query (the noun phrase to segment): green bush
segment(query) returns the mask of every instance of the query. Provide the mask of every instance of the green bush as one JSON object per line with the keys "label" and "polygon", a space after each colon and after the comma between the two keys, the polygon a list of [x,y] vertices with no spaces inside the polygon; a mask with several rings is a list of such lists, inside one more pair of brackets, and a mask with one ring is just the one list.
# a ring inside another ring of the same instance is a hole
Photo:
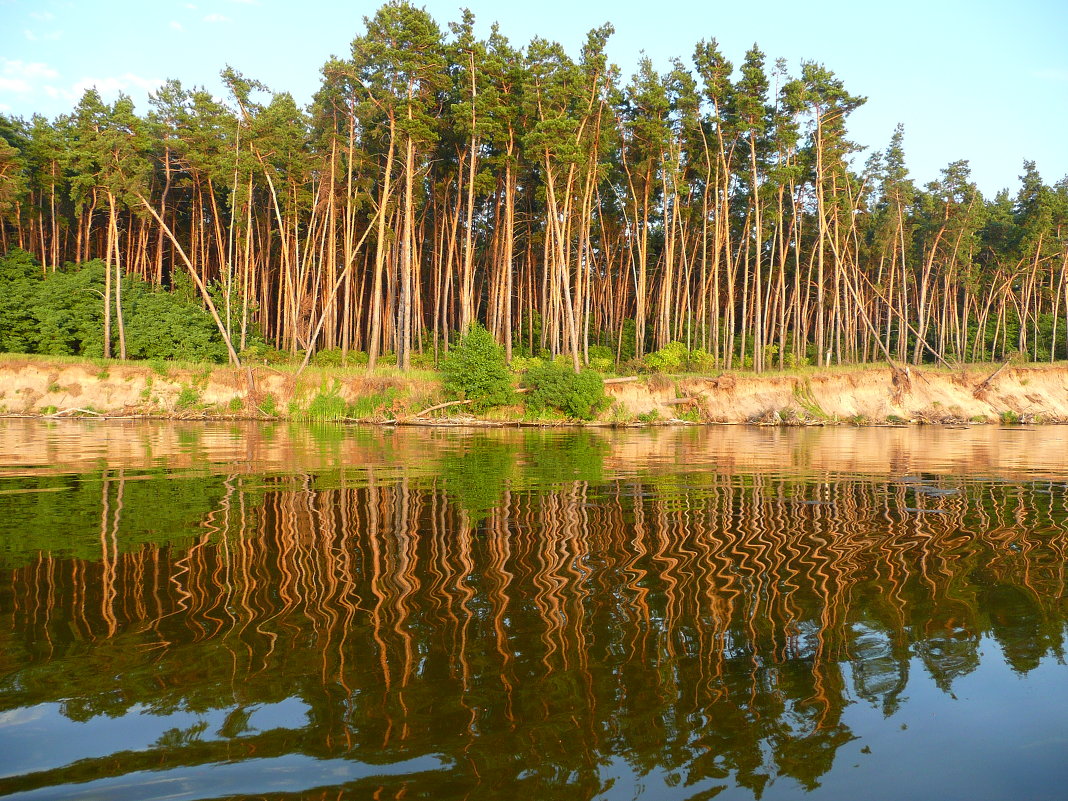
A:
{"label": "green bush", "polygon": [[199,392],[194,386],[183,385],[176,401],[176,408],[186,410],[191,409],[200,403],[201,397]]}
{"label": "green bush", "polygon": [[536,357],[531,357],[518,355],[514,355],[510,367],[511,371],[516,374],[520,375],[525,373],[532,368],[543,365],[546,360]]}
{"label": "green bush", "polygon": [[263,341],[257,341],[248,345],[239,355],[243,363],[271,365],[286,364],[293,360],[291,354],[277,349]]}
{"label": "green bush", "polygon": [[523,386],[527,387],[526,404],[529,410],[538,411],[551,408],[562,412],[573,418],[591,420],[606,403],[603,380],[597,372],[588,369],[576,374],[568,365],[556,363],[546,363],[529,369],[523,380]]}
{"label": "green bush", "polygon": [[38,324],[32,312],[34,297],[42,278],[42,272],[32,255],[19,249],[13,249],[6,258],[0,260],[0,352],[32,352],[38,339]]}
{"label": "green bush", "polygon": [[682,342],[671,342],[663,348],[645,356],[644,363],[647,368],[653,372],[672,373],[684,372],[689,367],[690,353]]}
{"label": "green bush", "polygon": [[589,364],[591,368],[599,372],[607,372],[615,368],[615,355],[612,349],[603,345],[590,345],[588,350]]}
{"label": "green bush", "polygon": [[688,372],[710,372],[717,368],[715,357],[707,351],[701,348],[690,350],[683,343],[676,341],[670,343],[663,348],[645,356],[643,360],[643,367],[648,371],[673,374]]}
{"label": "green bush", "polygon": [[334,367],[341,366],[343,361],[342,356],[342,350],[339,348],[331,348],[318,351],[312,357],[311,362],[317,366],[329,366]]}
{"label": "green bush", "polygon": [[451,349],[441,368],[444,378],[443,387],[450,396],[474,401],[472,407],[477,411],[493,406],[510,403],[514,397],[510,376],[503,349],[494,341],[492,335],[481,325],[475,322],[457,345]]}
{"label": "green bush", "polygon": [[[104,351],[104,294],[107,265],[98,259],[44,275],[32,256],[16,249],[0,260],[0,350],[43,354],[101,356]],[[227,360],[227,352],[213,320],[194,295],[187,279],[177,276],[173,292],[154,287],[134,275],[122,278],[122,306],[128,358],[137,359],[176,359],[219,362]],[[119,326],[117,318],[112,314],[111,353],[118,353]]]}

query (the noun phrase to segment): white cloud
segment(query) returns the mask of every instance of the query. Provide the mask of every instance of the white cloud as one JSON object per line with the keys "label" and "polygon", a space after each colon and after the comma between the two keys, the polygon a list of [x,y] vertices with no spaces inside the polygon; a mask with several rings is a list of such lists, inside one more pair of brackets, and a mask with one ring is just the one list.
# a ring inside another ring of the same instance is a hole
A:
{"label": "white cloud", "polygon": [[10,78],[0,76],[0,91],[5,92],[25,93],[31,90],[29,83],[20,78]]}
{"label": "white cloud", "polygon": [[183,31],[184,29],[181,23],[176,21],[169,21],[169,27],[174,30],[179,31]]}
{"label": "white cloud", "polygon": [[40,704],[33,707],[23,707],[0,713],[0,726],[7,726],[31,723],[44,717],[49,711],[49,707],[56,706],[52,704]]}
{"label": "white cloud", "polygon": [[10,75],[22,78],[54,78],[59,76],[58,71],[43,62],[24,62],[20,60],[11,60],[4,58],[0,58],[3,65],[0,69],[4,75]]}
{"label": "white cloud", "polygon": [[239,4],[250,5],[258,5],[257,0],[231,0],[231,2]]}
{"label": "white cloud", "polygon": [[76,98],[80,98],[87,89],[95,87],[101,95],[113,95],[136,88],[145,91],[154,91],[164,82],[160,79],[147,78],[128,72],[120,76],[112,76],[100,78],[86,77],[78,81],[70,89]]}
{"label": "white cloud", "polygon": [[19,60],[13,60],[0,57],[0,92],[23,94],[33,92],[39,81],[43,79],[53,79],[59,77],[58,71],[43,62],[26,62]]}
{"label": "white cloud", "polygon": [[186,9],[193,10],[197,10],[198,6],[192,3],[185,3],[184,6]]}
{"label": "white cloud", "polygon": [[11,107],[6,104],[2,103],[0,103],[0,112],[4,112],[5,113],[11,111]]}
{"label": "white cloud", "polygon": [[41,90],[49,97],[55,99],[61,98],[76,103],[88,89],[95,88],[103,99],[115,98],[120,92],[128,94],[135,94],[135,92],[154,92],[164,83],[162,79],[148,78],[128,72],[118,76],[96,77],[83,77],[68,87],[52,85],[44,85]]}
{"label": "white cloud", "polygon": [[204,21],[210,23],[223,23],[231,21],[231,19],[222,14],[216,13],[211,13],[203,18]]}
{"label": "white cloud", "polygon": [[33,18],[37,20],[46,22],[55,19],[55,15],[53,13],[46,11],[42,12],[31,12],[30,15]]}

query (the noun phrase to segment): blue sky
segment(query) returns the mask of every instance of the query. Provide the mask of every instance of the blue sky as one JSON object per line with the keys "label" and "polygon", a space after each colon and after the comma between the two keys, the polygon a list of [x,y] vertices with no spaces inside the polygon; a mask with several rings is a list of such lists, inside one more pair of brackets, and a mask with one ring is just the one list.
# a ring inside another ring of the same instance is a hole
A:
{"label": "blue sky", "polygon": [[[782,56],[795,74],[802,59],[820,61],[844,80],[847,89],[870,99],[851,119],[852,140],[869,148],[884,149],[898,121],[905,124],[907,160],[913,177],[920,185],[938,177],[940,168],[957,159],[970,160],[974,179],[988,196],[1005,187],[1016,192],[1024,158],[1035,160],[1043,177],[1051,183],[1068,174],[1068,3],[1063,0],[903,0],[888,4],[838,0],[822,1],[655,0],[648,3],[562,0],[505,3],[482,0],[432,0],[424,5],[444,29],[464,5],[474,10],[481,35],[496,21],[516,46],[536,35],[560,41],[576,57],[587,30],[609,20],[616,27],[608,55],[629,76],[643,51],[664,71],[673,55],[688,59],[697,40],[716,37],[727,57],[737,64],[755,41],[772,62]],[[144,112],[147,93],[168,77],[223,94],[217,73],[227,63],[306,104],[318,85],[320,67],[330,55],[347,55],[352,38],[363,31],[363,16],[372,14],[381,3],[357,0],[0,0],[0,112],[27,117],[37,112],[49,117],[71,110],[84,88],[95,85],[108,101],[124,90]]]}

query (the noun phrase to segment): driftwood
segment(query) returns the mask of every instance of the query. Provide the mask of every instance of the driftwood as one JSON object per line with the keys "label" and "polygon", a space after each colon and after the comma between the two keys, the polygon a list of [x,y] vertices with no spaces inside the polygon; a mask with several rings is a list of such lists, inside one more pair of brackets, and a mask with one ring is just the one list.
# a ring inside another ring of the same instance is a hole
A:
{"label": "driftwood", "polygon": [[603,383],[606,385],[627,383],[639,381],[643,379],[643,376],[628,376],[626,377],[620,377],[603,379]]}
{"label": "driftwood", "polygon": [[80,414],[89,415],[99,417],[105,416],[99,412],[93,410],[80,408],[70,408],[59,411],[47,416],[54,417],[62,417],[67,415]]}
{"label": "driftwood", "polygon": [[685,397],[683,398],[679,398],[661,401],[662,404],[670,406],[675,405],[679,405],[694,404],[698,403],[698,399],[693,397]]}
{"label": "driftwood", "polygon": [[417,418],[434,411],[454,406],[472,404],[473,400],[470,399],[466,400],[451,401],[435,405],[416,413],[413,417]]}

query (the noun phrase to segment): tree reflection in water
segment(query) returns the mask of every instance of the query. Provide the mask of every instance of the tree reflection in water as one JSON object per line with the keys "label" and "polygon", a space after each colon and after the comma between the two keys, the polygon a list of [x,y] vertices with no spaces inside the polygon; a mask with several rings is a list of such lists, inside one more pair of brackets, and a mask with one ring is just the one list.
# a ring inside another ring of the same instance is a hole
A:
{"label": "tree reflection in water", "polygon": [[[1047,656],[1063,657],[1066,523],[1065,486],[945,478],[923,481],[722,471],[621,476],[605,471],[600,441],[568,438],[554,452],[539,440],[518,451],[476,436],[423,476],[366,468],[355,481],[319,473],[170,476],[107,470],[70,485],[67,522],[96,531],[97,554],[64,552],[62,527],[34,541],[35,551],[9,554],[0,589],[0,715],[54,704],[69,721],[142,718],[164,722],[153,737],[135,733],[106,751],[31,770],[9,754],[0,789],[9,792],[132,774],[299,755],[371,766],[363,775],[341,774],[340,785],[376,797],[473,797],[593,798],[638,777],[680,789],[679,797],[711,797],[718,788],[746,787],[755,797],[780,778],[814,790],[854,734],[842,716],[856,698],[892,717],[919,665],[944,692],[996,654],[982,652],[982,639],[994,640],[1011,669],[1025,675]],[[145,529],[165,499],[175,500],[172,526]]]}

